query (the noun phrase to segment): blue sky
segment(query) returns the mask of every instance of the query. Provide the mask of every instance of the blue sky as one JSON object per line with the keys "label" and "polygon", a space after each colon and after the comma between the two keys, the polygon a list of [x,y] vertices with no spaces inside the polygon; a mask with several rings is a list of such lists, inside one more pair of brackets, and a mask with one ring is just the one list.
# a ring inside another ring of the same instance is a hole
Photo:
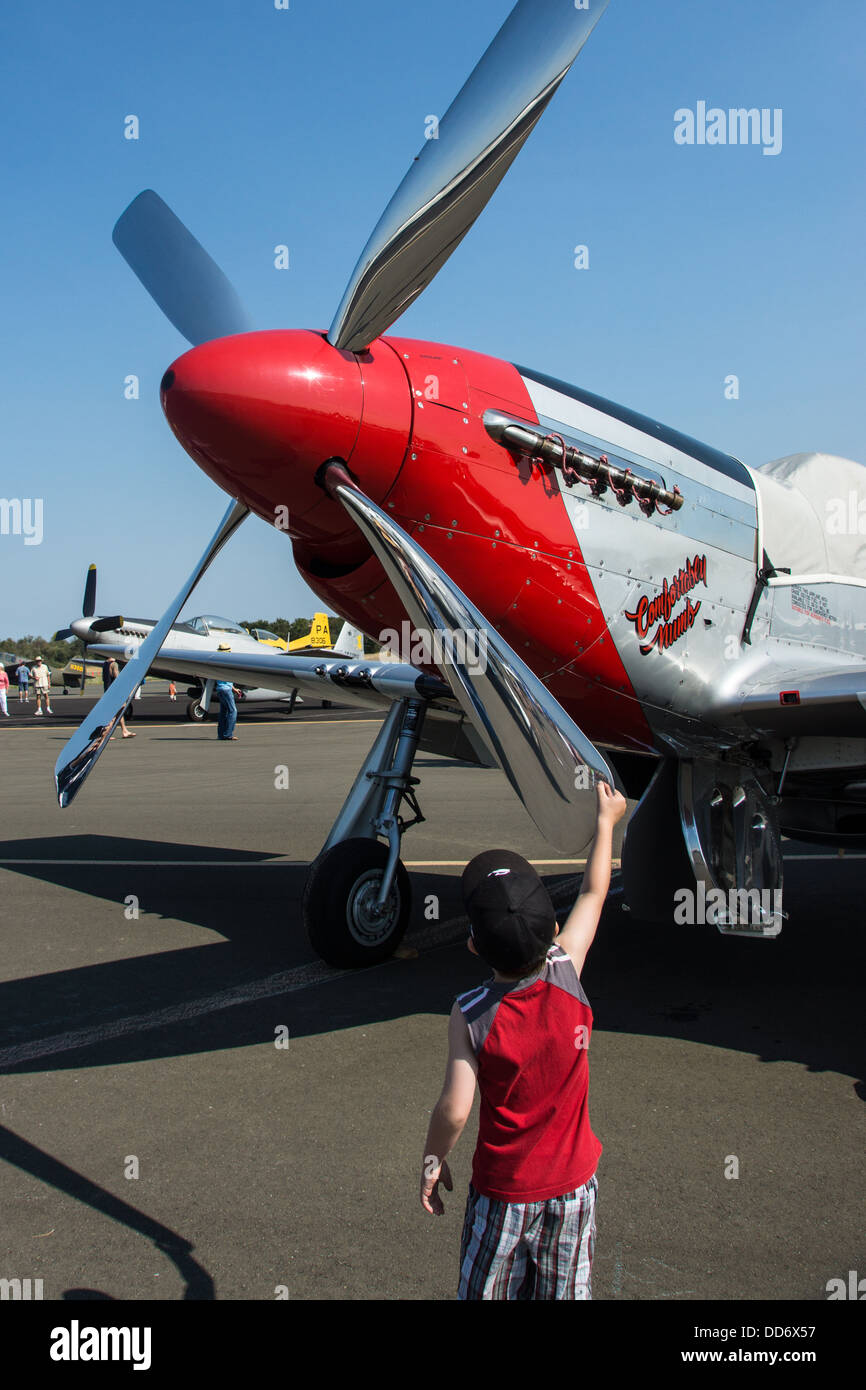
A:
{"label": "blue sky", "polygon": [[[408,5],[397,0],[293,0],[287,12],[265,0],[147,0],[140,5],[84,0],[79,5],[4,6],[0,29],[3,172],[0,496],[44,499],[43,544],[0,534],[0,637],[51,632],[78,615],[87,563],[99,565],[98,611],[158,615],[177,591],[225,510],[226,498],[183,453],[164,421],[157,398],[160,375],[187,344],[148,298],[111,243],[112,223],[141,188],[154,187],[232,278],[258,327],[327,327],[368,233],[423,141],[425,116],[442,114],[510,9],[509,0],[450,0]],[[477,225],[395,331],[492,353],[582,384],[755,463],[810,448],[864,460],[864,69],[866,16],[861,0],[731,0],[725,2],[613,0],[531,139]],[[285,537],[257,521],[249,521],[193,595],[187,612],[217,611],[238,617],[311,613],[314,599],[296,576]],[[697,103],[783,109],[783,150],[774,158],[751,146],[677,146],[673,113]],[[291,269],[274,270],[273,247],[290,247]],[[124,400],[124,377],[139,375],[141,399]],[[140,117],[139,141],[122,138],[127,114]],[[576,244],[589,246],[589,269],[573,268]],[[739,376],[740,399],[725,400],[724,379]]]}

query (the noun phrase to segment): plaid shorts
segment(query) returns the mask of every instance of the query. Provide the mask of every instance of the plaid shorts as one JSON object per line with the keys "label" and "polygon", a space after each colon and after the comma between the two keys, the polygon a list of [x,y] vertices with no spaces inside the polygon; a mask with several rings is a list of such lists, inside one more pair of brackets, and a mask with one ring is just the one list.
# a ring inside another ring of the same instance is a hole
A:
{"label": "plaid shorts", "polygon": [[483,1196],[470,1184],[461,1244],[458,1300],[591,1300],[591,1268],[595,1244],[597,1179],[594,1175],[584,1186],[561,1196],[531,1203],[510,1203]]}

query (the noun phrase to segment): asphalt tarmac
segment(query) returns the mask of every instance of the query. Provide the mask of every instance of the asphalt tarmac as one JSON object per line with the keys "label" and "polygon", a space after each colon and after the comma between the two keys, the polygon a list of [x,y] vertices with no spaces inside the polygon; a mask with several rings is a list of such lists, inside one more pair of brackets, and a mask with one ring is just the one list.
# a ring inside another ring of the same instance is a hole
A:
{"label": "asphalt tarmac", "polygon": [[[138,702],[135,740],[112,742],[72,808],[57,809],[52,764],[89,697],[56,697],[53,720],[14,710],[0,731],[5,838],[0,849],[0,1279],[42,1279],[45,1299],[452,1299],[476,1121],[474,1116],[451,1159],[455,1188],[440,1219],[423,1213],[417,1195],[426,1125],[444,1076],[447,1016],[454,994],[485,978],[485,968],[466,951],[458,888],[465,859],[494,843],[518,850],[538,863],[560,906],[570,905],[581,864],[557,858],[529,820],[501,775],[422,754],[415,766],[426,823],[409,831],[403,846],[415,889],[411,930],[399,958],[364,972],[336,972],[316,961],[300,925],[300,904],[307,864],[320,848],[378,726],[351,709],[244,710],[236,743],[219,744],[212,725],[193,725],[158,695]],[[593,1297],[603,1300],[825,1300],[827,1281],[866,1269],[863,884],[866,858],[789,844],[784,899],[790,916],[778,940],[723,939],[713,927],[660,927],[639,922],[612,900],[583,974],[596,1019],[590,1052],[592,1124],[603,1143]],[[288,789],[274,786],[278,767],[289,769]]]}

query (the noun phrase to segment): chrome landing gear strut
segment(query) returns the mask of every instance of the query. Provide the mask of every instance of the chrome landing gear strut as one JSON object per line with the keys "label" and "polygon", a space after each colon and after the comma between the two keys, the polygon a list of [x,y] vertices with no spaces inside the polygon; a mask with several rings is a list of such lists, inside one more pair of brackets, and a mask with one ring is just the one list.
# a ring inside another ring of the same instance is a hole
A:
{"label": "chrome landing gear strut", "polygon": [[[411,903],[410,879],[399,857],[402,833],[423,819],[414,790],[419,780],[411,775],[426,711],[424,700],[404,699],[393,705],[348,795],[322,851],[311,866],[304,893],[303,918],[313,949],[330,964],[341,967],[375,964],[391,955],[406,931]],[[400,813],[404,801],[413,815],[407,821]]]}

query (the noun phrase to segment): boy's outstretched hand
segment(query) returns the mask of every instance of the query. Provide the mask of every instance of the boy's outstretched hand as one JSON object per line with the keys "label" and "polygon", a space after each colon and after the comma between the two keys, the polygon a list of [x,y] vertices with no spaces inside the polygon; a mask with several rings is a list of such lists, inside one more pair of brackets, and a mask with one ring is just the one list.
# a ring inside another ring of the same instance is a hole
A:
{"label": "boy's outstretched hand", "polygon": [[444,1205],[438,1191],[440,1181],[449,1192],[453,1190],[453,1183],[447,1161],[443,1159],[440,1165],[433,1166],[436,1162],[435,1157],[425,1158],[421,1182],[420,1200],[423,1207],[429,1214],[444,1215]]}
{"label": "boy's outstretched hand", "polygon": [[596,784],[597,810],[597,822],[608,822],[612,826],[620,820],[627,811],[627,799],[618,791],[606,782],[601,781]]}

